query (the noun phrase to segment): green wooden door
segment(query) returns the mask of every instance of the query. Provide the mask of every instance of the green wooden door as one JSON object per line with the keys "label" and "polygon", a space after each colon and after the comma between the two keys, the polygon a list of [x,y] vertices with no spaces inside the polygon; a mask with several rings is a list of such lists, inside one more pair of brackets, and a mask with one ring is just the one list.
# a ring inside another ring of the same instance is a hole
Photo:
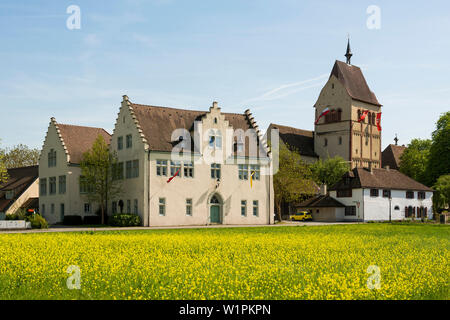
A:
{"label": "green wooden door", "polygon": [[211,223],[220,223],[220,206],[215,205],[211,205],[210,210],[210,217]]}

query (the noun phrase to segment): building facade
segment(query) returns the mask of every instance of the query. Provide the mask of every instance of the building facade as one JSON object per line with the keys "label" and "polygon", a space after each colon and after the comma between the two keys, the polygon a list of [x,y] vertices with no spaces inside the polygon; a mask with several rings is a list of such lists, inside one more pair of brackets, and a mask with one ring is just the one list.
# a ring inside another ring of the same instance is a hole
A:
{"label": "building facade", "polygon": [[39,190],[40,214],[51,224],[62,223],[65,215],[96,216],[97,207],[89,202],[86,197],[86,188],[80,186],[80,179],[81,171],[80,164],[83,153],[89,150],[100,134],[109,144],[110,138],[110,134],[101,128],[97,128],[62,124],[57,123],[55,118],[51,118],[40,156],[39,161]]}
{"label": "building facade", "polygon": [[343,221],[379,221],[413,219],[432,219],[432,202],[433,190],[403,174],[396,170],[387,168],[385,169],[378,168],[370,170],[365,168],[356,168],[349,172],[334,186],[330,190],[330,196],[345,205],[345,212],[343,217]]}
{"label": "building facade", "polygon": [[206,111],[196,111],[144,105],[132,103],[127,96],[124,96],[111,140],[111,150],[118,155],[119,178],[123,180],[123,194],[109,203],[109,214],[121,212],[134,213],[141,217],[144,226],[164,226],[226,224],[273,224],[273,185],[270,173],[271,168],[270,153],[262,138],[254,119],[248,110],[242,114],[223,113],[216,102]]}

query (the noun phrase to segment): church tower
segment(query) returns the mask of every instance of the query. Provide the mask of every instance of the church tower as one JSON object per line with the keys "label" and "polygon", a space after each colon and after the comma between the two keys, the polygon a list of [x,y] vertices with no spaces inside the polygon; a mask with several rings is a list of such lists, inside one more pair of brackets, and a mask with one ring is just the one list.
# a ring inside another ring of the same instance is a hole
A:
{"label": "church tower", "polygon": [[352,167],[381,168],[381,133],[378,129],[376,117],[381,111],[381,105],[373,92],[369,88],[360,68],[351,64],[352,51],[348,40],[346,55],[346,62],[336,61],[327,82],[321,91],[318,99],[314,106],[316,123],[315,122],[314,148],[319,157],[325,159],[329,157],[340,156],[350,163]]}

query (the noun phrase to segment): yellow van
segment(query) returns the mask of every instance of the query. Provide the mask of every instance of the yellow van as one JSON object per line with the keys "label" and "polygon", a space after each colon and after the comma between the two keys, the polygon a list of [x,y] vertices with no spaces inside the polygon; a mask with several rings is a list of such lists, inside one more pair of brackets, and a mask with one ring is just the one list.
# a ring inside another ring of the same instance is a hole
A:
{"label": "yellow van", "polygon": [[305,221],[312,220],[312,216],[310,212],[306,211],[300,211],[294,214],[290,215],[290,220],[293,221]]}

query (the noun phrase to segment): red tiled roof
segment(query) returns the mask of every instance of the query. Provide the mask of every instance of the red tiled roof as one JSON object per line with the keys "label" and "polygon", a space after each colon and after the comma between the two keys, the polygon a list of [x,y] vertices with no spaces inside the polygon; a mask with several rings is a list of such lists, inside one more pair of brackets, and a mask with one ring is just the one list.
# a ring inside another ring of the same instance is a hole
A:
{"label": "red tiled roof", "polygon": [[[206,115],[207,111],[198,111],[155,106],[145,105],[132,103],[131,106],[146,139],[149,145],[150,150],[157,151],[172,151],[174,144],[171,138],[172,132],[176,129],[185,129],[189,131],[194,130],[194,121],[199,121]],[[253,128],[246,114],[226,113],[222,113],[233,129],[241,129],[245,131]],[[245,144],[246,152],[248,156],[248,144]]]}
{"label": "red tiled roof", "polygon": [[326,207],[345,207],[345,205],[333,198],[327,195],[319,195],[305,201],[295,205],[295,207],[299,208]]}
{"label": "red tiled roof", "polygon": [[393,169],[394,169],[398,170],[400,166],[400,158],[406,148],[405,146],[399,146],[390,144],[382,153],[382,165],[383,167],[388,166]]}
{"label": "red tiled roof", "polygon": [[58,123],[57,126],[59,130],[70,157],[70,163],[78,164],[81,162],[83,153],[89,150],[99,135],[103,136],[108,145],[111,139],[111,135],[105,130],[101,128],[90,127],[73,125],[63,124]]}
{"label": "red tiled roof", "polygon": [[268,130],[269,133],[271,129],[279,129],[279,136],[283,143],[284,143],[289,147],[291,151],[295,150],[300,153],[300,155],[312,157],[318,157],[314,150],[314,135],[312,131],[309,131],[281,125],[275,124],[270,124]]}
{"label": "red tiled roof", "polygon": [[336,61],[331,72],[330,77],[333,75],[337,77],[339,81],[343,84],[348,93],[353,99],[376,105],[381,106],[377,99],[375,95],[370,89],[360,68],[356,66],[350,65],[340,61]]}

